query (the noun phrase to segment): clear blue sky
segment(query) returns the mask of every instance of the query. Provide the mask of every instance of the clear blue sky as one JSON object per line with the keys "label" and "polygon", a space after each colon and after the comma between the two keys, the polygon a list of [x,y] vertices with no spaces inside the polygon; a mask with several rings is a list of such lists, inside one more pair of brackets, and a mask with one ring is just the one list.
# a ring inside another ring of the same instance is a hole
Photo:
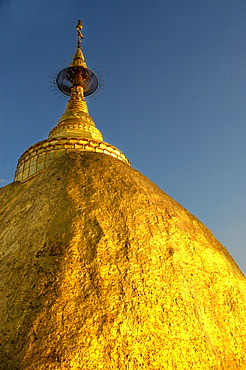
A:
{"label": "clear blue sky", "polygon": [[246,0],[240,0],[92,0],[88,1],[76,0],[0,0],[0,35],[1,57],[0,118],[1,122],[0,169],[1,187],[12,181],[18,158],[32,144],[46,138],[50,130],[54,127],[65,108],[66,100],[58,98],[49,86],[53,74],[68,65],[75,50],[76,40],[75,26],[78,19],[82,18],[84,35],[83,50],[89,67],[105,75],[105,88],[98,96],[87,99],[90,112],[106,141],[122,150],[136,168],[201,220],[227,248],[243,271],[246,272],[246,186],[245,162],[246,156]]}

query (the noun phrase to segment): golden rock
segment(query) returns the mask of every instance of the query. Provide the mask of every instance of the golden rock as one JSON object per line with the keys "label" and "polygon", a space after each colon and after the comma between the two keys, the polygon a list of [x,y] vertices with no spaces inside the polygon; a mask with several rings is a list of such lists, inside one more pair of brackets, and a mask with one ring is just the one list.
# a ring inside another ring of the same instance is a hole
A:
{"label": "golden rock", "polygon": [[[73,74],[70,98],[65,112],[47,139],[35,144],[25,151],[18,162],[14,183],[0,189],[0,257],[0,297],[1,301],[0,318],[0,369],[19,370],[100,370],[221,370],[246,369],[246,279],[227,251],[213,236],[210,231],[193,216],[140,173],[130,167],[128,160],[121,151],[104,141],[88,111],[84,96],[89,74],[80,45],[83,38],[81,20],[76,27],[78,34],[78,47],[69,70]],[[66,78],[72,77],[66,72]]]}
{"label": "golden rock", "polygon": [[1,338],[0,369],[26,369],[31,370],[66,369],[107,370],[116,369],[189,370],[246,369],[246,283],[245,278],[227,251],[202,223],[145,177],[122,161],[107,155],[93,152],[71,152],[56,159],[40,173],[23,183],[15,182],[0,189],[1,287],[1,313],[0,320]]}

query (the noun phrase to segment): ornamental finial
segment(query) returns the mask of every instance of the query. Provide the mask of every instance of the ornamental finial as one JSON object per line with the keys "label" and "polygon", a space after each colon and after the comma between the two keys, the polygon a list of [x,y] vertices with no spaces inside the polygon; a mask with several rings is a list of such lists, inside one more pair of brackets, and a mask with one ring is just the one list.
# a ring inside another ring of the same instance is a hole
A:
{"label": "ornamental finial", "polygon": [[82,21],[80,20],[79,19],[76,27],[76,29],[78,33],[78,38],[77,47],[80,48],[81,46],[81,40],[84,39],[84,38],[81,31],[82,29]]}
{"label": "ornamental finial", "polygon": [[83,96],[87,97],[88,96],[93,94],[97,90],[99,86],[99,82],[96,74],[87,67],[83,53],[81,49],[81,40],[84,38],[81,31],[82,29],[82,21],[78,20],[77,26],[75,27],[78,33],[78,41],[76,51],[73,57],[71,64],[66,68],[59,72],[56,78],[55,82],[57,87],[62,93],[71,97],[72,93],[72,87],[79,86],[83,88]]}

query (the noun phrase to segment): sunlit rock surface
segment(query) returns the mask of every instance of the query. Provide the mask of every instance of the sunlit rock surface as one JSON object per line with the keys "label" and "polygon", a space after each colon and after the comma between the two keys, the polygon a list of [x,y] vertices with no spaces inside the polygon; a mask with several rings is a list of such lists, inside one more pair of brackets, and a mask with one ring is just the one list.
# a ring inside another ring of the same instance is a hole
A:
{"label": "sunlit rock surface", "polygon": [[72,153],[59,158],[35,177],[22,184],[17,182],[0,189],[1,291],[1,344],[0,369],[84,369],[88,370],[103,369],[166,369],[214,369],[246,369],[246,287],[245,278],[226,250],[203,224],[146,178],[126,164],[107,155],[87,152],[79,154]]}

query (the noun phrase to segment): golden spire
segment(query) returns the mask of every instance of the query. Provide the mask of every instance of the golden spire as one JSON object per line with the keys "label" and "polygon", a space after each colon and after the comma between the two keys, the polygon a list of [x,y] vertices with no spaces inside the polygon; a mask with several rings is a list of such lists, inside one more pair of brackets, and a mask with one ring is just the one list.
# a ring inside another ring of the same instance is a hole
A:
{"label": "golden spire", "polygon": [[67,82],[70,82],[71,86],[69,93],[70,97],[65,112],[60,119],[57,126],[50,131],[49,138],[60,137],[81,137],[99,140],[103,140],[103,137],[101,133],[95,126],[95,124],[88,112],[88,108],[84,96],[85,94],[90,95],[95,91],[98,85],[98,81],[96,75],[91,71],[87,67],[83,53],[81,49],[81,40],[84,38],[81,32],[82,26],[81,20],[79,20],[76,28],[78,35],[77,49],[69,67],[59,73],[56,81],[57,85],[61,92],[67,94]]}
{"label": "golden spire", "polygon": [[81,49],[81,48],[78,47],[75,53],[71,64],[70,63],[70,67],[84,66],[82,67],[86,68],[87,68],[87,67],[83,53]]}
{"label": "golden spire", "polygon": [[78,25],[77,23],[76,29],[78,33],[77,49],[75,54],[74,55],[72,62],[70,65],[70,67],[76,67],[78,66],[83,67],[87,69],[87,65],[86,65],[84,56],[81,49],[81,42],[84,37],[82,34],[81,29],[82,31],[82,21],[80,20],[78,20]]}
{"label": "golden spire", "polygon": [[97,129],[91,116],[89,115],[85,97],[91,95],[97,90],[99,83],[96,74],[87,67],[83,53],[81,49],[81,40],[84,38],[81,32],[82,28],[82,23],[79,19],[76,29],[78,34],[77,48],[70,65],[59,73],[56,78],[56,84],[59,90],[66,95],[70,96],[65,112],[61,117],[56,127],[51,130],[48,139],[35,144],[25,151],[19,160],[15,176],[15,181],[25,181],[34,176],[42,170],[49,166],[55,159],[71,151],[81,152],[88,151],[106,154],[114,157],[128,164],[128,160],[121,151],[109,144],[104,142],[101,132]]}

